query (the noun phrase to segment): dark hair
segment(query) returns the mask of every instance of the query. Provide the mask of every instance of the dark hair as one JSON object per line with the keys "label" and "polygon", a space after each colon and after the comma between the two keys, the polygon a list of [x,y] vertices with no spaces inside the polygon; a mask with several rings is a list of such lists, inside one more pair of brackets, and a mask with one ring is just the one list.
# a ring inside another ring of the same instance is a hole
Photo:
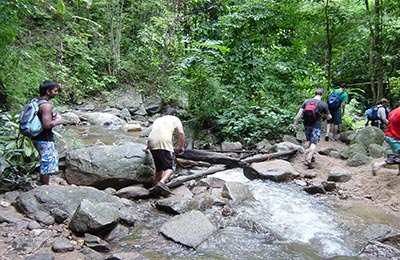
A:
{"label": "dark hair", "polygon": [[60,88],[59,84],[57,82],[48,80],[45,80],[40,84],[39,89],[40,96],[42,96],[46,95],[48,89],[49,91],[53,90],[55,88]]}
{"label": "dark hair", "polygon": [[164,113],[164,115],[172,115],[176,116],[177,114],[177,110],[174,108],[167,108]]}
{"label": "dark hair", "polygon": [[340,88],[346,88],[347,84],[343,82],[343,83],[340,84]]}
{"label": "dark hair", "polygon": [[323,89],[319,88],[315,90],[315,95],[319,95],[322,96],[324,92]]}

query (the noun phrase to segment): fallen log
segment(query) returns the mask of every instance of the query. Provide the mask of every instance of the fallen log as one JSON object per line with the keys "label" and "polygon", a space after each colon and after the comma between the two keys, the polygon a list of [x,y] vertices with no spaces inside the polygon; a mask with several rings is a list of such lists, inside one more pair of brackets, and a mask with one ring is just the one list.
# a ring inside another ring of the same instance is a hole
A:
{"label": "fallen log", "polygon": [[181,158],[191,160],[208,162],[214,164],[222,164],[227,165],[231,167],[243,167],[247,165],[241,161],[241,160],[237,158],[233,158],[216,152],[212,152],[201,150],[196,150],[190,149],[192,150],[185,150],[184,154],[177,155],[177,158]]}
{"label": "fallen log", "polygon": [[194,172],[189,171],[190,175],[182,176],[176,178],[170,181],[167,185],[170,188],[174,188],[179,186],[188,181],[201,178],[206,176],[217,172],[226,170],[230,168],[225,165],[215,165],[205,170]]}
{"label": "fallen log", "polygon": [[273,159],[280,158],[290,157],[294,155],[299,151],[295,149],[293,149],[291,150],[278,152],[270,154],[264,154],[256,155],[252,157],[247,158],[242,160],[242,163],[249,164],[253,163],[254,162],[260,162]]}

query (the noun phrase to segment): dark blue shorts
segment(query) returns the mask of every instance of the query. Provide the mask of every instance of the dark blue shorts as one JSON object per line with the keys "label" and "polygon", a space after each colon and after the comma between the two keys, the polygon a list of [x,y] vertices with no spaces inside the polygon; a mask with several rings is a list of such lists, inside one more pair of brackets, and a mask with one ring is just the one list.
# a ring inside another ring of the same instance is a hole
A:
{"label": "dark blue shorts", "polygon": [[311,142],[312,143],[317,144],[320,140],[321,129],[320,128],[316,128],[308,126],[304,126],[305,130],[305,132],[306,140]]}
{"label": "dark blue shorts", "polygon": [[175,171],[176,167],[175,156],[173,152],[166,150],[151,150],[151,152],[154,162],[156,170],[156,172],[159,172],[171,169],[171,170]]}
{"label": "dark blue shorts", "polygon": [[332,117],[331,119],[327,120],[327,123],[334,124],[334,125],[338,125],[342,124],[341,108],[340,108],[335,111],[330,111],[330,113]]}

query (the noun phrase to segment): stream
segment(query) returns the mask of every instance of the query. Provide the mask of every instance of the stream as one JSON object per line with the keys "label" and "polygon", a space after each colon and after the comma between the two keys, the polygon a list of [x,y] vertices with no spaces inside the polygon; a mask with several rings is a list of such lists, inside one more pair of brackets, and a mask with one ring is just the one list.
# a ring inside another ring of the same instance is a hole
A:
{"label": "stream", "polygon": [[[217,260],[228,259],[248,259],[301,260],[308,259],[312,260],[325,259],[362,259],[357,256],[367,241],[376,238],[376,234],[381,234],[394,228],[400,230],[400,220],[363,200],[341,200],[333,196],[312,196],[303,191],[299,185],[288,183],[277,183],[265,180],[248,180],[243,174],[242,169],[232,169],[208,176],[219,178],[228,181],[242,182],[248,186],[257,200],[235,207],[238,213],[244,216],[250,216],[264,230],[269,230],[273,236],[264,232],[253,232],[237,227],[228,227],[219,229],[207,240],[200,245],[196,250],[188,248],[168,240],[158,233],[159,228],[172,216],[157,210],[151,203],[141,203],[141,200],[137,201],[138,214],[139,218],[129,236],[118,241],[113,249],[116,253],[131,251],[140,253],[147,259],[191,259],[198,260],[213,259]],[[77,129],[74,133],[79,133],[81,142],[87,145],[100,141],[106,144],[130,140],[137,142],[140,138],[138,134],[131,133],[102,131],[97,128],[89,131],[90,135],[82,136],[82,130]]]}

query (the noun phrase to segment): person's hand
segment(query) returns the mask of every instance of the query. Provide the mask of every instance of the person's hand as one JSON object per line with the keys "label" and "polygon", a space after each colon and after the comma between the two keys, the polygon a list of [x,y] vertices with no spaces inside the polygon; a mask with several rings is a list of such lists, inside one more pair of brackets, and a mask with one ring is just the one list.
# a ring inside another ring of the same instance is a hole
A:
{"label": "person's hand", "polygon": [[298,127],[297,123],[294,123],[293,126],[294,129],[297,130],[297,125]]}
{"label": "person's hand", "polygon": [[184,153],[184,148],[182,147],[181,146],[178,150],[178,154],[180,155]]}

